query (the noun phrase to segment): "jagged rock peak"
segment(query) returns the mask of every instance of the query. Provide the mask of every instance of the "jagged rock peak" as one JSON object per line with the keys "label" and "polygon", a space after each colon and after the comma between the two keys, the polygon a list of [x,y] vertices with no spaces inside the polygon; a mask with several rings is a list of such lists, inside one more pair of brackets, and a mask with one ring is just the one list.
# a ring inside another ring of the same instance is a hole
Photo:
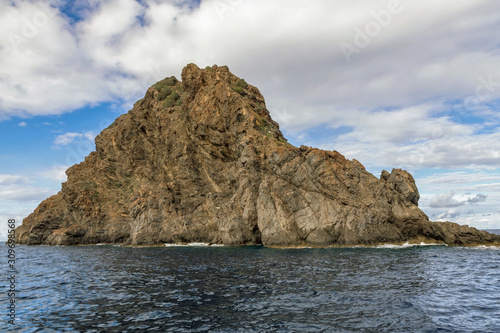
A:
{"label": "jagged rock peak", "polygon": [[155,83],[127,114],[122,115],[96,137],[96,151],[89,154],[82,163],[70,167],[67,171],[68,178],[59,193],[45,200],[23,222],[16,233],[18,243],[58,245],[105,243],[119,243],[131,245],[154,245],[167,243],[205,242],[230,245],[261,244],[272,246],[338,246],[414,242],[435,242],[457,245],[500,244],[500,237],[452,223],[434,223],[417,207],[419,196],[413,177],[404,170],[383,171],[380,180],[367,172],[361,163],[349,160],[336,151],[326,151],[304,146],[297,148],[287,142],[266,107],[265,101],[258,89],[232,74],[227,67],[214,66],[201,69],[192,63],[183,68],[181,81],[172,76]]}
{"label": "jagged rock peak", "polygon": [[405,198],[413,204],[418,206],[418,202],[420,198],[420,195],[414,179],[412,175],[408,172],[404,170],[400,169],[393,169],[391,173],[385,170],[382,171],[380,179],[386,181],[394,186],[397,191],[404,195]]}

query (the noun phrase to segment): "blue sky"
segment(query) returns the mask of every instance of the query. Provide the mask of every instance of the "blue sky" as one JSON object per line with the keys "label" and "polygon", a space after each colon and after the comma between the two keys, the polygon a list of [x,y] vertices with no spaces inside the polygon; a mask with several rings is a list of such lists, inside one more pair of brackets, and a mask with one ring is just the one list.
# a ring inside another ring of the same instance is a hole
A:
{"label": "blue sky", "polygon": [[[65,168],[81,161],[94,147],[93,138],[142,96],[150,85],[167,76],[179,76],[183,67],[192,61],[202,67],[215,64],[228,65],[232,72],[259,88],[266,99],[268,108],[290,142],[339,151],[351,159],[355,158],[377,177],[383,169],[404,168],[414,175],[421,194],[420,206],[432,220],[449,220],[481,228],[500,228],[500,41],[497,33],[500,29],[500,2],[493,0],[464,1],[356,0],[271,1],[215,0],[190,1],[120,0],[86,0],[68,1],[52,0],[0,1],[0,222],[13,217],[20,221],[44,199],[60,190]],[[7,223],[0,223],[0,239],[5,237]]]}

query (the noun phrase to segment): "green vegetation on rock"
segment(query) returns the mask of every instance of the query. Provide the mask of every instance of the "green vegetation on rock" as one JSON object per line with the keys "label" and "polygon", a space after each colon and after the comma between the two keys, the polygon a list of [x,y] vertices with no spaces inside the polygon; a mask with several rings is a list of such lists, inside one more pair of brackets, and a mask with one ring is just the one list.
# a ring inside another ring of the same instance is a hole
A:
{"label": "green vegetation on rock", "polygon": [[240,95],[244,95],[244,93],[245,93],[243,88],[235,86],[234,86],[232,87],[231,87],[233,91],[234,91],[240,94]]}
{"label": "green vegetation on rock", "polygon": [[158,101],[163,101],[162,107],[165,108],[176,106],[180,106],[182,103],[179,92],[181,94],[183,90],[181,82],[177,80],[174,76],[165,79],[158,82],[153,86],[158,93],[156,97]]}
{"label": "green vegetation on rock", "polygon": [[249,86],[248,85],[244,79],[239,79],[236,84],[236,87],[240,87],[244,89],[245,89]]}
{"label": "green vegetation on rock", "polygon": [[179,99],[180,97],[180,95],[175,91],[174,91],[165,99],[162,105],[165,108],[172,107],[176,105],[181,105],[182,103],[183,102]]}
{"label": "green vegetation on rock", "polygon": [[176,77],[174,76],[173,76],[164,79],[154,84],[154,88],[159,92],[163,89],[162,88],[169,86],[175,86],[178,81]]}
{"label": "green vegetation on rock", "polygon": [[238,93],[243,96],[246,94],[244,90],[248,88],[248,83],[243,79],[239,79],[235,84],[231,86],[232,90]]}
{"label": "green vegetation on rock", "polygon": [[166,86],[162,88],[160,92],[159,92],[157,97],[159,101],[162,101],[166,99],[172,92],[171,88],[168,86]]}

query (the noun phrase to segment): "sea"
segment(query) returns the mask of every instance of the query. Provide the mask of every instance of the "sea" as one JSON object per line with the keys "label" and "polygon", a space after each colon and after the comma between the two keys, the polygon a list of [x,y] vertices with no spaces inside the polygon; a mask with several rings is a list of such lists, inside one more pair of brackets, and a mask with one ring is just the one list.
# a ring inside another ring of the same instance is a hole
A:
{"label": "sea", "polygon": [[[16,246],[15,298],[8,296],[10,274],[7,267],[7,247],[2,244],[0,250],[5,255],[0,302],[0,332],[340,332],[500,332],[500,247],[451,247],[440,245],[387,245],[376,247],[278,249],[259,246],[226,247],[191,244],[187,246],[142,247],[136,248],[104,245],[100,246]],[[7,307],[15,300],[15,319],[13,325],[9,315],[12,311]],[[488,230],[499,234],[500,230]]]}

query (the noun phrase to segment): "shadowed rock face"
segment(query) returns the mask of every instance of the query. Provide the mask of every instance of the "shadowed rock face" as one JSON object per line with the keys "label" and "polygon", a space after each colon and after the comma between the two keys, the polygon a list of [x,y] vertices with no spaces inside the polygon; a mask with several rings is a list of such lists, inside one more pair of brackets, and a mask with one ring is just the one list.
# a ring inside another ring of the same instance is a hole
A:
{"label": "shadowed rock face", "polygon": [[236,77],[225,67],[214,66],[200,69],[192,63],[183,69],[181,82],[171,76],[149,88],[144,98],[96,137],[96,149],[81,163],[67,169],[68,178],[59,193],[42,202],[17,230],[17,242],[27,244],[63,244],[122,243],[132,245],[150,245],[175,242],[202,242],[232,245],[261,244],[272,246],[315,245],[319,246],[394,243],[409,241],[443,242],[456,245],[489,244],[500,243],[500,237],[451,223],[432,223],[418,207],[419,194],[412,176],[403,170],[384,171],[380,180],[373,176],[356,160],[350,161],[336,151],[325,151],[303,146],[297,148],[287,143],[278,126],[271,118],[259,90]]}

